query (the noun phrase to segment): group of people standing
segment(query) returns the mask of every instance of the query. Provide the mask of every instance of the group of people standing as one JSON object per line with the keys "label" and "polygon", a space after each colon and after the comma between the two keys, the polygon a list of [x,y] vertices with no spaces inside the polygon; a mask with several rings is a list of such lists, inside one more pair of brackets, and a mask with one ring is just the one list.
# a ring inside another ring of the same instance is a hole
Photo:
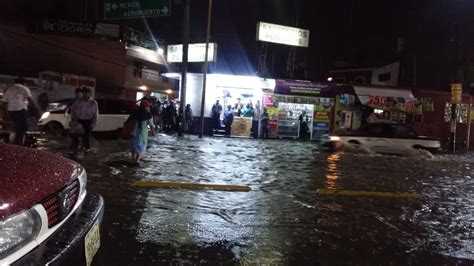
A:
{"label": "group of people standing", "polygon": [[[269,115],[267,109],[263,107],[263,111],[264,112],[260,113],[260,104],[258,100],[255,108],[251,102],[245,105],[242,103],[237,103],[233,108],[232,105],[227,105],[223,115],[223,122],[225,130],[225,136],[230,138],[232,125],[235,117],[241,117],[252,118],[252,127],[251,131],[254,138],[258,138],[259,135],[264,138],[268,138]],[[220,120],[223,109],[218,99],[212,107],[211,111],[211,115],[213,123],[213,134],[217,133],[221,126]],[[259,133],[259,121],[260,119],[261,132],[261,136]]]}
{"label": "group of people standing", "polygon": [[[162,131],[165,133],[173,133],[177,131],[181,130],[180,125],[181,120],[182,116],[179,110],[179,105],[180,103],[176,100],[169,100],[162,102],[154,96],[148,94],[142,98],[139,102],[143,101],[147,101],[151,104],[150,111],[153,117],[153,121],[157,131]],[[185,131],[192,134],[193,126],[193,113],[190,104],[187,104],[185,108],[184,127]]]}

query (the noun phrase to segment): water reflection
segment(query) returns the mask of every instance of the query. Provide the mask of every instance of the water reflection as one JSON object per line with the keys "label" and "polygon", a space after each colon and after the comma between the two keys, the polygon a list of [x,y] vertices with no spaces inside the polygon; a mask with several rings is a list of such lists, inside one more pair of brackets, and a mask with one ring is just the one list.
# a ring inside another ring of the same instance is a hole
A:
{"label": "water reflection", "polygon": [[326,179],[326,183],[327,189],[336,189],[338,179],[340,178],[340,172],[338,168],[338,162],[340,161],[341,157],[339,153],[335,153],[330,155],[327,157],[327,161],[326,172],[327,170]]}
{"label": "water reflection", "polygon": [[[328,155],[320,152],[316,145],[305,142],[263,141],[228,139],[178,139],[159,135],[159,141],[153,141],[142,167],[133,167],[125,163],[128,158],[126,142],[100,142],[98,153],[79,159],[89,172],[88,191],[99,191],[106,199],[106,208],[101,249],[103,262],[98,265],[187,265],[202,264],[225,265],[273,265],[278,264],[307,265],[357,264],[426,265],[472,265],[474,231],[473,200],[472,157],[456,157],[452,159],[428,160],[387,156],[372,156],[344,153]],[[249,193],[237,192],[133,189],[129,183],[144,178],[165,181],[239,184],[251,185],[252,189]],[[424,195],[421,207],[417,202],[386,198],[322,197],[311,191],[316,188],[370,191],[413,191]],[[54,150],[53,146],[63,146],[56,151],[68,148],[64,143],[51,141],[48,150]]]}

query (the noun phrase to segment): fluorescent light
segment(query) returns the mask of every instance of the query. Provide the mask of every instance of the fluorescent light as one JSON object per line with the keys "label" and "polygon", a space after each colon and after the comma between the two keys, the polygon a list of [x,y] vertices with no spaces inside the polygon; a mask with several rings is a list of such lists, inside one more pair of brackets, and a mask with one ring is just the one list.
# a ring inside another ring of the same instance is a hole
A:
{"label": "fluorescent light", "polygon": [[178,79],[181,78],[181,74],[177,73],[163,73],[162,76],[168,78],[174,79]]}
{"label": "fluorescent light", "polygon": [[171,94],[173,91],[169,89],[165,91],[167,94]]}
{"label": "fluorescent light", "polygon": [[143,91],[147,90],[147,86],[142,85],[144,86],[139,86],[140,91],[141,90],[145,90]]}
{"label": "fluorescent light", "polygon": [[340,137],[336,136],[330,136],[330,140],[333,141],[340,141]]}
{"label": "fluorescent light", "polygon": [[384,110],[378,109],[374,109],[374,113],[377,114],[381,114],[385,111]]}

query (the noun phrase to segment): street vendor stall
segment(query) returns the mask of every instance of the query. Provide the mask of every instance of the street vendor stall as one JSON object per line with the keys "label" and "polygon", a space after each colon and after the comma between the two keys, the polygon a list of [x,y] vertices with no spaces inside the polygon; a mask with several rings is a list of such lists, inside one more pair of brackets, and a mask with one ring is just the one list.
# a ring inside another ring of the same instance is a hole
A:
{"label": "street vendor stall", "polygon": [[279,138],[286,138],[319,139],[319,136],[330,133],[330,119],[331,113],[334,103],[334,99],[339,88],[335,85],[330,83],[317,83],[306,81],[277,80],[274,95],[272,95],[274,112],[278,114],[274,123],[278,126],[271,129],[277,132],[270,132],[270,136],[274,135]]}
{"label": "street vendor stall", "polygon": [[399,88],[385,87],[353,86],[354,94],[339,94],[336,99],[335,124],[335,131],[349,131],[358,129],[362,124],[369,123],[380,121],[390,121],[405,124],[422,116],[423,105],[421,100],[415,98],[411,90]]}

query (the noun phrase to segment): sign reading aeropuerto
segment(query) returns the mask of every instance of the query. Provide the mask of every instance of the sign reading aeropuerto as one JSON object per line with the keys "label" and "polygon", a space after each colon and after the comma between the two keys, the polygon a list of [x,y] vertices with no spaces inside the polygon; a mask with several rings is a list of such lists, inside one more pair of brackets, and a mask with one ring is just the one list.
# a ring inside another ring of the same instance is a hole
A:
{"label": "sign reading aeropuerto", "polygon": [[169,16],[171,13],[171,0],[104,0],[104,19],[122,19],[135,18],[152,17]]}

